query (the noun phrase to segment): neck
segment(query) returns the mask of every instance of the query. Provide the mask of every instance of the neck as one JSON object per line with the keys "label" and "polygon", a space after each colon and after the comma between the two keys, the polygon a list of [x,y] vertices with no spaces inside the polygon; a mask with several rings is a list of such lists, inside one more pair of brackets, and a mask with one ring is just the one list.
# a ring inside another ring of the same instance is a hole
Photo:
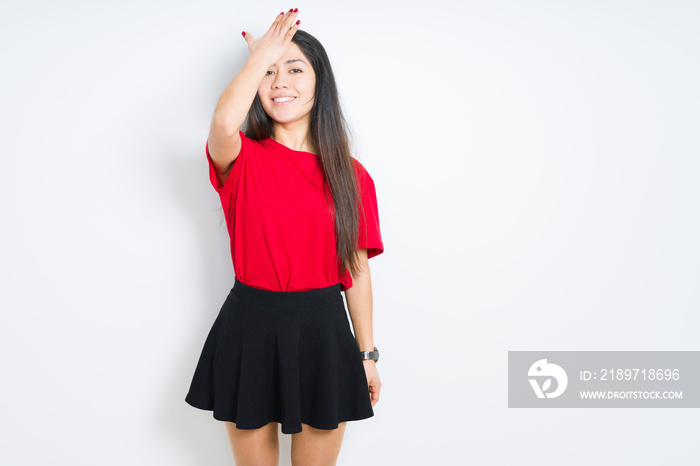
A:
{"label": "neck", "polygon": [[282,124],[275,122],[273,124],[273,134],[271,138],[277,142],[293,150],[313,153],[317,153],[312,140],[309,134],[309,126],[308,122],[303,122],[300,121],[296,122]]}

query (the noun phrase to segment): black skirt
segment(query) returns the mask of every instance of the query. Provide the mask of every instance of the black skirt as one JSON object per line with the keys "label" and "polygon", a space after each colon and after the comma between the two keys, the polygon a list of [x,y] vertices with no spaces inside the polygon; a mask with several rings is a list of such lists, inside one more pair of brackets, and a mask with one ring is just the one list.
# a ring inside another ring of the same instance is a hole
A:
{"label": "black skirt", "polygon": [[280,292],[251,287],[236,280],[206,339],[185,401],[193,407],[213,411],[214,419],[235,422],[238,429],[255,429],[274,421],[280,423],[283,434],[302,432],[302,422],[318,429],[336,429],[340,422],[365,419],[373,416],[367,380],[358,345],[351,330],[339,284],[319,289],[291,292]]}

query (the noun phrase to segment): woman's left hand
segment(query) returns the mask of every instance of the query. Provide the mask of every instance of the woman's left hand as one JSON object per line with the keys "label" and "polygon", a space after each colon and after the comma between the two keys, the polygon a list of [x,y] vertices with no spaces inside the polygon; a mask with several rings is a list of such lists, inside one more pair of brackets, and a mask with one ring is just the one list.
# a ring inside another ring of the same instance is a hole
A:
{"label": "woman's left hand", "polygon": [[379,400],[379,396],[380,392],[381,384],[375,361],[371,359],[367,360],[363,360],[364,367],[367,378],[371,402],[373,408]]}

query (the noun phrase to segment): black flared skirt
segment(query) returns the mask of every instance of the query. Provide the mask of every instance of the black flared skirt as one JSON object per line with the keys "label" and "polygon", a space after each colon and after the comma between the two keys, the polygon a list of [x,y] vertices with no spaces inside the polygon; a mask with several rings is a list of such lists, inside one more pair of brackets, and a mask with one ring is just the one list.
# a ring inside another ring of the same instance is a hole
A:
{"label": "black flared skirt", "polygon": [[358,345],[351,330],[339,284],[314,290],[290,292],[271,291],[248,286],[236,280],[206,339],[185,401],[193,407],[213,411],[214,419],[235,422],[238,429],[256,429],[270,422],[280,422],[283,434],[302,432],[302,422],[318,429],[336,429],[340,422],[365,419],[373,416],[367,380]]}

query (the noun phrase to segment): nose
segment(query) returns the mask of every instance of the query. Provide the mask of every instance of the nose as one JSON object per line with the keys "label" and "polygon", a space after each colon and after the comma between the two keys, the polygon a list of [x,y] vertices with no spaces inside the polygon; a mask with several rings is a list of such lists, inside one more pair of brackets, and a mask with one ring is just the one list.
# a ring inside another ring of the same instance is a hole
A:
{"label": "nose", "polygon": [[285,75],[280,73],[276,73],[275,76],[272,86],[274,87],[272,88],[287,88],[287,80]]}

